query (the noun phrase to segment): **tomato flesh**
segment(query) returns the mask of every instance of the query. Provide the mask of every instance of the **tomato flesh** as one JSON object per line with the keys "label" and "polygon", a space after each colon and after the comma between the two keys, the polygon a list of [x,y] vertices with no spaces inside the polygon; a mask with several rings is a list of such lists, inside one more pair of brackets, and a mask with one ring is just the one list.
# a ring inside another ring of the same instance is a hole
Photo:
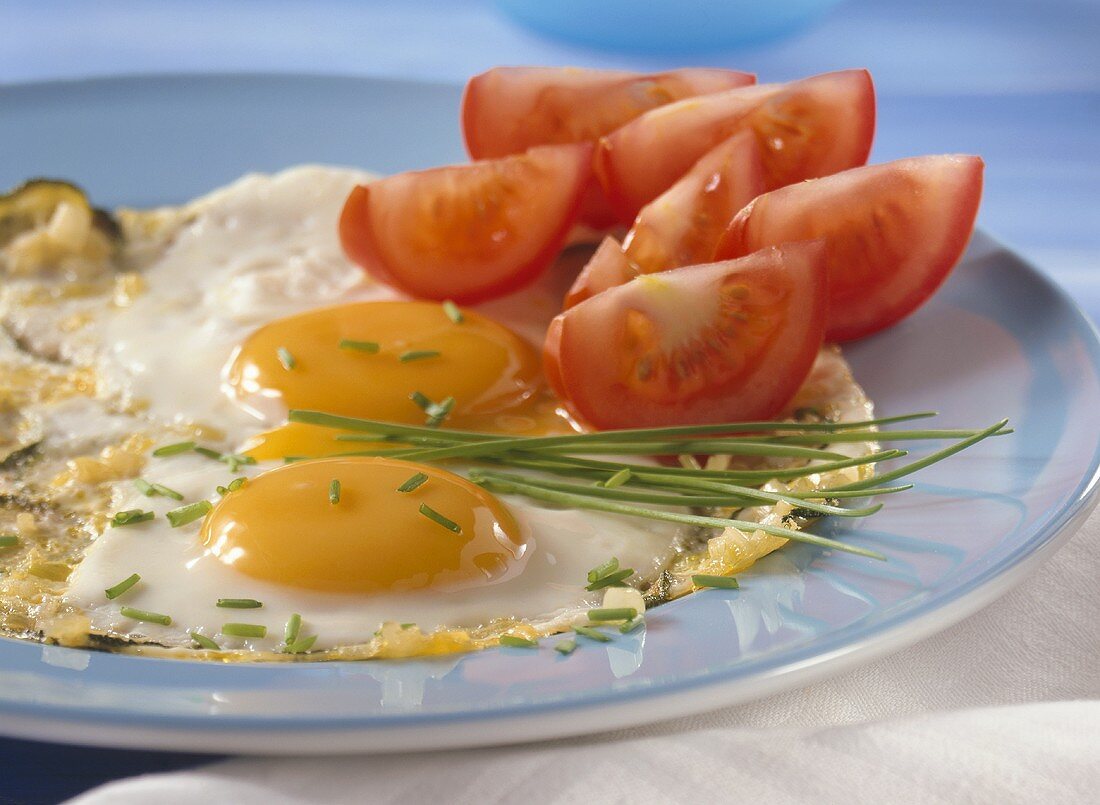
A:
{"label": "tomato flesh", "polygon": [[572,225],[590,175],[592,145],[585,143],[535,148],[523,154],[469,164],[398,174],[355,188],[345,203],[339,223],[340,240],[347,256],[376,278],[412,296],[470,304],[499,296],[530,284],[554,260]]}
{"label": "tomato flesh", "polygon": [[850,70],[816,76],[791,83],[751,86],[679,101],[648,112],[601,139],[595,157],[595,173],[612,206],[624,222],[632,219],[643,206],[666,190],[706,152],[738,131],[752,131],[760,148],[767,190],[806,179],[819,177],[866,163],[874,133],[875,105],[873,84],[866,70]]}
{"label": "tomato flesh", "polygon": [[792,240],[825,239],[829,294],[827,339],[838,341],[854,340],[886,328],[914,311],[938,289],[961,256],[972,232],[981,196],[983,163],[977,156],[948,155],[919,157],[856,169],[773,191],[757,198],[735,217],[716,250],[716,259],[729,259]]}
{"label": "tomato flesh", "polygon": [[544,370],[551,384],[578,418],[600,429],[712,423],[770,418],[780,412],[807,377],[823,339],[826,295],[822,244],[810,241],[766,249],[745,258],[682,268],[637,278],[580,303],[559,315],[549,330],[544,350]]}

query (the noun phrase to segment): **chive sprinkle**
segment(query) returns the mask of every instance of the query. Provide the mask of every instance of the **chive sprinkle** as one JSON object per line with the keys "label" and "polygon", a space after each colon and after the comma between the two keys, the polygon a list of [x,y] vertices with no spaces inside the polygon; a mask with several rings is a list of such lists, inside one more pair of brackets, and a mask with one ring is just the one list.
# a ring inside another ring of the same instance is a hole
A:
{"label": "chive sprinkle", "polygon": [[196,448],[196,443],[192,441],[186,441],[165,445],[157,448],[153,450],[152,455],[158,457],[163,457],[170,456],[192,451]]}
{"label": "chive sprinkle", "polygon": [[411,401],[423,410],[427,410],[429,406],[433,405],[432,400],[421,392],[417,390],[412,392],[409,397]]}
{"label": "chive sprinkle", "polygon": [[330,483],[328,493],[329,502],[334,505],[340,502],[341,494],[341,482],[337,479],[333,479]]}
{"label": "chive sprinkle", "polygon": [[462,312],[455,302],[451,300],[445,300],[442,304],[443,309],[448,318],[454,323],[457,324],[463,323],[464,317]]}
{"label": "chive sprinkle", "polygon": [[149,497],[158,496],[158,495],[168,497],[180,501],[185,498],[182,494],[163,485],[156,483],[151,483],[141,478],[134,479],[134,486],[143,494]]}
{"label": "chive sprinkle", "polygon": [[643,625],[645,621],[644,617],[639,616],[631,620],[624,623],[619,627],[619,632],[625,634],[632,633]]}
{"label": "chive sprinkle", "polygon": [[634,619],[638,614],[636,608],[630,607],[624,607],[620,608],[602,608],[592,609],[587,612],[590,621],[628,621]]}
{"label": "chive sprinkle", "polygon": [[120,615],[137,621],[153,623],[167,626],[172,624],[172,618],[168,615],[147,611],[126,606],[120,607]]}
{"label": "chive sprinkle", "polygon": [[439,403],[431,406],[425,411],[428,415],[426,423],[429,427],[438,427],[447,418],[454,407],[456,401],[454,397],[450,396]]}
{"label": "chive sprinkle", "polygon": [[292,645],[298,638],[302,621],[300,614],[294,613],[289,617],[284,630],[284,642],[286,646]]}
{"label": "chive sprinkle", "polygon": [[422,472],[417,472],[398,487],[396,491],[404,493],[412,492],[424,484],[428,479],[428,475]]}
{"label": "chive sprinkle", "polygon": [[736,578],[728,576],[698,574],[691,576],[692,584],[697,587],[706,587],[722,589],[739,589],[739,584]]}
{"label": "chive sprinkle", "polygon": [[606,488],[616,488],[624,484],[632,477],[632,471],[628,468],[623,468],[604,481],[599,484]]}
{"label": "chive sprinkle", "polygon": [[440,525],[457,534],[462,534],[461,526],[433,509],[426,504],[422,503],[419,508],[419,512],[424,516]]}
{"label": "chive sprinkle", "polygon": [[264,605],[260,601],[253,599],[235,599],[219,598],[215,605],[220,608],[247,609],[261,608]]}
{"label": "chive sprinkle", "polygon": [[245,483],[247,479],[244,477],[238,477],[229,483],[227,487],[227,491],[231,492],[239,490]]}
{"label": "chive sprinkle", "polygon": [[513,635],[505,635],[500,638],[500,645],[505,647],[520,648],[538,648],[538,641],[525,638]]}
{"label": "chive sprinkle", "polygon": [[226,623],[222,626],[221,633],[227,636],[249,638],[262,638],[266,637],[267,629],[264,625],[241,623]]}
{"label": "chive sprinkle", "polygon": [[354,340],[350,339],[341,339],[339,343],[339,348],[363,352],[371,354],[377,354],[380,350],[380,345],[378,342]]}
{"label": "chive sprinkle", "polygon": [[602,564],[588,571],[586,579],[590,582],[594,582],[619,569],[619,561],[617,557],[613,557]]}
{"label": "chive sprinkle", "polygon": [[308,652],[313,646],[317,639],[317,635],[305,637],[290,644],[286,647],[287,653],[299,654]]}
{"label": "chive sprinkle", "polygon": [[189,635],[199,648],[210,650],[220,650],[220,646],[212,639],[206,636],[196,632],[190,632]]}
{"label": "chive sprinkle", "polygon": [[166,512],[166,517],[173,528],[182,526],[190,523],[203,517],[213,508],[211,503],[207,500],[201,500]]}
{"label": "chive sprinkle", "polygon": [[117,598],[137,584],[141,578],[139,574],[135,573],[111,587],[105,590],[106,599],[111,600]]}
{"label": "chive sprinkle", "polygon": [[573,631],[577,634],[599,642],[611,642],[611,637],[593,628],[584,626],[575,626]]}
{"label": "chive sprinkle", "polygon": [[223,454],[211,448],[203,446],[194,446],[192,450],[202,456],[221,461]]}
{"label": "chive sprinkle", "polygon": [[404,363],[424,359],[441,356],[441,352],[437,350],[410,350],[402,353],[399,357],[400,362]]}
{"label": "chive sprinkle", "polygon": [[296,360],[290,351],[285,347],[279,347],[277,351],[277,355],[280,363],[284,369],[289,371],[295,368],[296,364]]}
{"label": "chive sprinkle", "polygon": [[575,640],[570,638],[562,640],[556,643],[554,647],[555,651],[565,656],[569,655],[575,651],[577,645]]}
{"label": "chive sprinkle", "polygon": [[154,519],[155,515],[153,511],[145,511],[138,509],[119,511],[111,518],[111,527],[117,527],[126,526]]}
{"label": "chive sprinkle", "polygon": [[586,591],[593,591],[619,585],[635,572],[632,568],[626,568],[621,570],[611,573],[599,578],[586,586]]}
{"label": "chive sprinkle", "polygon": [[0,547],[12,547],[18,545],[20,541],[18,536],[13,534],[0,535]]}

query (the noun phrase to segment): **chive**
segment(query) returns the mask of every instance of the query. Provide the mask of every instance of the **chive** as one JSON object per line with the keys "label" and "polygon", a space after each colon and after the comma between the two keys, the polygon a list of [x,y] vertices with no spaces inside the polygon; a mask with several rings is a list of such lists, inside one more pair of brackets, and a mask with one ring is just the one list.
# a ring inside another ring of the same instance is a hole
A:
{"label": "chive", "polygon": [[593,591],[609,587],[618,585],[625,579],[634,574],[634,570],[630,568],[626,568],[606,575],[597,579],[585,587],[586,591]]}
{"label": "chive", "polygon": [[423,359],[431,358],[440,356],[441,352],[437,350],[410,350],[402,353],[399,357],[400,362],[405,363]]}
{"label": "chive", "polygon": [[619,561],[617,557],[613,557],[602,564],[588,571],[586,579],[590,582],[594,582],[619,569]]}
{"label": "chive", "polygon": [[134,486],[143,494],[150,497],[159,495],[172,498],[179,501],[183,500],[184,496],[180,493],[165,486],[157,483],[151,483],[141,478],[134,479]]}
{"label": "chive", "polygon": [[196,443],[192,441],[186,441],[165,445],[157,448],[152,451],[152,455],[158,457],[166,457],[191,451],[195,449]]}
{"label": "chive", "polygon": [[619,627],[620,633],[626,634],[634,632],[644,624],[645,620],[641,615],[631,620],[624,623]]}
{"label": "chive", "polygon": [[239,490],[245,483],[247,479],[244,476],[236,478],[227,485],[227,491],[231,492]]}
{"label": "chive", "polygon": [[287,653],[299,654],[308,652],[313,646],[318,638],[315,634],[296,641],[286,647]]}
{"label": "chive", "polygon": [[380,344],[377,342],[346,339],[341,339],[339,343],[339,348],[359,351],[371,354],[377,354],[380,350]]}
{"label": "chive", "polygon": [[606,488],[615,488],[620,486],[627,482],[632,476],[630,468],[624,468],[599,484]]}
{"label": "chive", "polygon": [[247,609],[261,608],[264,605],[260,601],[253,599],[235,599],[219,598],[215,605],[220,608]]}
{"label": "chive", "polygon": [[443,302],[442,305],[444,312],[451,321],[456,324],[461,324],[464,320],[463,314],[455,302],[448,299]]}
{"label": "chive", "polygon": [[151,612],[126,606],[120,607],[120,614],[125,617],[135,620],[145,622],[154,623],[167,626],[172,624],[172,618],[168,615]]}
{"label": "chive", "polygon": [[302,621],[300,614],[294,612],[287,621],[284,631],[284,644],[288,647],[294,643],[298,638]]}
{"label": "chive", "polygon": [[256,463],[256,459],[250,456],[230,453],[218,456],[218,460],[225,462],[231,472],[236,472],[241,465],[252,465]]}
{"label": "chive", "polygon": [[173,528],[182,526],[190,523],[203,517],[213,508],[211,503],[206,500],[202,500],[168,511],[165,516]]}
{"label": "chive", "polygon": [[419,508],[419,512],[427,518],[432,520],[440,525],[457,534],[462,534],[461,526],[443,515],[437,512],[426,504],[422,503]]}
{"label": "chive", "polygon": [[593,628],[584,626],[574,626],[573,629],[576,634],[580,635],[599,642],[610,642],[612,638],[609,636]]}
{"label": "chive", "polygon": [[697,574],[691,576],[691,580],[694,586],[699,587],[706,587],[722,589],[739,589],[739,584],[735,577],[715,575]]}
{"label": "chive", "polygon": [[406,630],[415,626],[416,626],[415,622],[408,622],[399,624],[402,630]]}
{"label": "chive", "polygon": [[555,643],[554,650],[563,655],[566,656],[570,655],[576,649],[577,645],[575,639],[565,639]]}
{"label": "chive", "polygon": [[429,406],[426,412],[428,416],[426,423],[429,427],[438,427],[445,420],[452,410],[456,402],[454,397],[449,396],[439,403]]}
{"label": "chive", "polygon": [[204,446],[194,446],[192,451],[204,456],[217,460],[221,460],[224,455],[220,452]]}
{"label": "chive", "polygon": [[220,646],[212,639],[206,636],[196,632],[190,632],[189,635],[199,648],[210,650],[220,650]]}
{"label": "chive", "polygon": [[140,574],[134,573],[122,581],[111,587],[105,590],[105,595],[108,600],[112,600],[118,597],[136,585],[140,580]]}
{"label": "chive", "polygon": [[267,631],[266,626],[254,624],[240,623],[226,623],[222,626],[221,633],[227,636],[247,638],[247,637],[260,638],[266,637]]}
{"label": "chive", "polygon": [[420,391],[413,391],[409,396],[410,400],[423,410],[427,410],[433,404],[430,398],[429,398]]}
{"label": "chive", "polygon": [[12,547],[18,545],[20,541],[18,536],[13,534],[0,535],[0,548]]}
{"label": "chive", "polygon": [[120,511],[115,514],[110,521],[112,527],[120,527],[148,521],[154,519],[155,515],[153,511],[145,511],[138,509]]}
{"label": "chive", "polygon": [[417,472],[397,488],[397,492],[407,493],[417,489],[427,481],[429,476],[422,472]]}
{"label": "chive", "polygon": [[144,496],[154,496],[156,493],[152,484],[141,478],[135,478],[133,484]]}
{"label": "chive", "polygon": [[538,640],[532,640],[518,636],[512,635],[505,635],[500,638],[500,646],[516,648],[538,648]]}
{"label": "chive", "polygon": [[285,370],[289,371],[295,368],[296,364],[296,360],[290,351],[285,347],[280,346],[277,351],[278,360]]}
{"label": "chive", "polygon": [[334,505],[340,502],[341,494],[341,484],[338,479],[334,479],[330,482],[328,494],[329,502]]}
{"label": "chive", "polygon": [[587,613],[590,621],[629,621],[636,617],[638,613],[635,607],[623,607],[621,608],[598,608],[589,610]]}

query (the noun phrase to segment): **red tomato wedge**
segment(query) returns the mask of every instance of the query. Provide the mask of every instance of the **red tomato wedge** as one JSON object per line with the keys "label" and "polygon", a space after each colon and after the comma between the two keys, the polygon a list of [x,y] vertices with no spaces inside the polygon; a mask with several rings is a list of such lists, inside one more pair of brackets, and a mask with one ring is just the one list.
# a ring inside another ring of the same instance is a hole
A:
{"label": "red tomato wedge", "polygon": [[592,145],[584,143],[535,148],[525,153],[501,159],[399,174],[356,187],[346,201],[339,222],[340,240],[347,256],[376,278],[415,297],[469,304],[503,295],[529,284],[554,260],[573,223],[590,174]]}
{"label": "red tomato wedge", "polygon": [[717,243],[734,215],[751,200],[764,191],[763,169],[755,139],[750,132],[741,132],[715,146],[670,188],[641,210],[618,253],[605,240],[578,277],[565,300],[566,308],[609,287],[628,281],[639,273],[648,274],[688,265],[710,262]]}
{"label": "red tomato wedge", "polygon": [[860,168],[772,191],[754,200],[735,217],[716,250],[716,259],[730,259],[787,241],[820,238],[825,239],[829,290],[827,339],[839,341],[853,340],[888,327],[917,309],[942,284],[964,250],[972,232],[981,196],[983,163],[977,156],[946,155],[920,157]]}
{"label": "red tomato wedge", "polygon": [[463,131],[468,151],[473,159],[494,158],[522,152],[537,145],[592,141],[614,130],[650,109],[685,98],[753,84],[755,79],[752,74],[729,70],[692,68],[652,74],[575,68],[529,67],[497,67],[470,79],[463,94],[461,115]]}
{"label": "red tomato wedge", "polygon": [[544,352],[544,371],[552,387],[579,418],[600,429],[644,427],[767,419],[779,413],[806,379],[822,343],[825,320],[826,284],[823,244],[808,241],[770,248],[741,259],[687,267],[640,277],[592,297],[557,316],[548,331]]}
{"label": "red tomato wedge", "polygon": [[685,100],[650,111],[601,139],[595,157],[595,173],[611,204],[622,220],[631,220],[643,206],[666,190],[712,147],[738,131],[752,131],[760,146],[767,189],[771,189],[865,164],[874,134],[875,104],[873,84],[867,70],[848,70],[816,76],[791,83],[752,86]]}

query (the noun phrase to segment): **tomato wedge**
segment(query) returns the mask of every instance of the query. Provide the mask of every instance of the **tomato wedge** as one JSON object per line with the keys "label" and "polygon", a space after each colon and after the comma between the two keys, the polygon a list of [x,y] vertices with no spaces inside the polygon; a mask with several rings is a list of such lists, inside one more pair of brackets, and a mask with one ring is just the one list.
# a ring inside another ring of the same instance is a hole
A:
{"label": "tomato wedge", "polygon": [[498,67],[471,78],[467,83],[462,101],[461,119],[467,150],[473,159],[495,158],[521,152],[538,145],[593,141],[614,130],[650,109],[685,98],[753,84],[754,75],[732,70],[693,68],[650,74],[610,70],[540,67]]}
{"label": "tomato wedge", "polygon": [[469,164],[398,174],[354,188],[344,205],[339,224],[340,240],[347,256],[376,278],[416,297],[470,304],[499,296],[529,284],[554,260],[573,223],[590,174],[592,145],[586,143],[534,148],[524,154]]}
{"label": "tomato wedge", "polygon": [[825,321],[826,281],[823,244],[805,241],[766,249],[745,258],[683,268],[640,277],[588,299],[554,318],[544,346],[544,371],[552,387],[577,417],[600,429],[712,423],[770,418],[780,412],[807,376],[822,343]]}
{"label": "tomato wedge", "polygon": [[755,139],[750,132],[741,132],[715,146],[669,189],[641,210],[618,253],[605,240],[578,277],[565,300],[566,308],[609,287],[628,281],[637,274],[648,274],[688,265],[709,262],[720,238],[735,214],[764,190],[762,166]]}
{"label": "tomato wedge", "polygon": [[949,155],[918,157],[845,171],[839,174],[775,190],[757,198],[736,216],[716,249],[716,260],[748,254],[767,246],[793,240],[823,238],[827,244],[826,259],[829,282],[827,339],[841,341],[856,339],[886,328],[916,310],[943,282],[960,257],[972,233],[982,190],[983,161],[977,156]]}
{"label": "tomato wedge", "polygon": [[642,207],[672,185],[708,150],[737,131],[753,131],[761,148],[766,186],[771,189],[865,164],[874,134],[875,106],[873,83],[867,70],[848,70],[820,75],[787,84],[757,85],[685,100],[650,111],[601,139],[595,158],[595,173],[611,204],[623,221],[630,221]]}

